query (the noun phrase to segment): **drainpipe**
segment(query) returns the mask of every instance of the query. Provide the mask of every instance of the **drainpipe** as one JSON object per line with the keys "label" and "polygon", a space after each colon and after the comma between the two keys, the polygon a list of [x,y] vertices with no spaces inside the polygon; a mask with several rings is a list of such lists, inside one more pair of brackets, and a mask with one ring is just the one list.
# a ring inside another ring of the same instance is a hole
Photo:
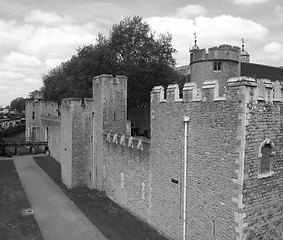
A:
{"label": "drainpipe", "polygon": [[183,118],[184,124],[185,122],[184,137],[184,161],[183,176],[184,174],[183,181],[183,238],[181,239],[186,240],[186,210],[187,204],[186,204],[187,186],[187,146],[188,128],[188,123],[190,119],[190,117],[186,116]]}
{"label": "drainpipe", "polygon": [[94,190],[97,187],[94,185],[95,181],[96,174],[95,167],[95,159],[94,155],[95,149],[95,112],[93,112],[92,115],[92,150],[93,148],[92,153],[92,186]]}

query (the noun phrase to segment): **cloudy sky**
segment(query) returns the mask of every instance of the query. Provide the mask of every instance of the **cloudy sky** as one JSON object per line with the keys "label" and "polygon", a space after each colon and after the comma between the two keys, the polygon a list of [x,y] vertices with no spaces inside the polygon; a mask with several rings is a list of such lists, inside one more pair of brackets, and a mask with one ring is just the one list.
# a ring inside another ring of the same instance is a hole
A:
{"label": "cloudy sky", "polygon": [[179,53],[175,55],[179,66],[189,64],[189,49],[194,43],[193,32],[197,33],[199,47],[206,48],[221,44],[241,45],[241,38],[245,38],[245,49],[250,53],[252,62],[275,66],[283,66],[283,5],[282,0],[220,0],[216,1],[208,0],[165,0],[159,1],[145,0],[35,0],[0,0],[0,105],[7,105],[16,97],[27,97],[28,93],[42,86],[42,75],[46,73],[61,62],[71,57],[79,46],[94,43],[98,32],[107,36],[112,25],[121,21],[125,16],[141,15],[151,26],[156,33],[170,32],[173,36],[173,44]]}

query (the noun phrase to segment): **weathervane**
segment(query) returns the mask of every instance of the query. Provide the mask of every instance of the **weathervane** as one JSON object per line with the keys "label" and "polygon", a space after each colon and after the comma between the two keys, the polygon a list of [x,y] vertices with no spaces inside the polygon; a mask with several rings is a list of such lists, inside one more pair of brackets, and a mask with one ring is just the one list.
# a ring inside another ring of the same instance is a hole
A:
{"label": "weathervane", "polygon": [[193,34],[195,39],[194,41],[196,46],[197,41],[197,37],[196,32]]}
{"label": "weathervane", "polygon": [[242,50],[244,50],[244,38],[241,39],[242,45]]}

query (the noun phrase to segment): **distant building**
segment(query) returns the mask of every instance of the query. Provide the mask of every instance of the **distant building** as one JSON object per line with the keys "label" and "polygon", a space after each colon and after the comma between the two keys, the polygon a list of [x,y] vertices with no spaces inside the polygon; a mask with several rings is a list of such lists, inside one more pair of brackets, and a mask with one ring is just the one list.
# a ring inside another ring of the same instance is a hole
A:
{"label": "distant building", "polygon": [[[200,49],[197,45],[195,39],[195,44],[190,51],[190,69],[186,71],[190,73],[190,82],[197,82],[198,87],[201,87],[206,80],[218,79],[220,88],[220,95],[224,95],[223,94],[225,90],[224,87],[227,81],[230,77],[243,76],[247,76],[252,77],[256,79],[260,79],[262,78],[269,79],[273,82],[277,80],[283,81],[283,68],[281,67],[269,66],[260,64],[250,63],[250,57],[249,53],[245,49],[243,39],[242,42],[242,48],[234,46],[226,45],[221,45],[218,47],[212,47],[207,50],[205,49]],[[189,65],[187,65],[178,68],[180,69],[184,68],[187,69]]]}

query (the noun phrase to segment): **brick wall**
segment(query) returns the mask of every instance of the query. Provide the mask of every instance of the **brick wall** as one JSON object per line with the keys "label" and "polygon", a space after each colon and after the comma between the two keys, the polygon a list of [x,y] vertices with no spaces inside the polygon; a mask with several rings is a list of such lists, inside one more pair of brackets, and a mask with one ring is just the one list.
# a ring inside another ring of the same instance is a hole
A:
{"label": "brick wall", "polygon": [[[246,77],[234,77],[227,80],[226,97],[219,97],[219,81],[205,81],[201,91],[197,89],[197,83],[186,83],[183,90],[183,98],[179,99],[179,87],[174,84],[167,87],[165,100],[163,87],[155,87],[151,94],[151,140],[126,136],[126,78],[104,75],[94,78],[94,101],[86,100],[84,104],[78,99],[66,99],[62,103],[60,134],[61,138],[60,151],[63,182],[69,187],[84,185],[102,190],[116,202],[130,211],[170,238],[178,240],[182,238],[182,223],[184,187],[184,140],[185,130],[184,116],[191,117],[188,123],[187,152],[187,193],[186,212],[187,216],[186,239],[232,239],[236,240],[251,239],[282,239],[282,218],[283,204],[282,171],[283,167],[282,156],[282,94],[279,82],[273,84],[267,80],[257,80]],[[264,142],[272,142],[274,168],[266,174],[259,174],[260,151]],[[54,123],[50,125],[54,131],[59,126]]]}
{"label": "brick wall", "polygon": [[92,132],[93,110],[93,99],[85,99],[85,105],[81,106],[80,100],[77,104],[74,104],[73,114],[72,135],[72,181],[73,181],[72,185],[75,186],[87,185],[91,186],[92,173],[91,172],[92,170],[90,166],[92,159]]}
{"label": "brick wall", "polygon": [[103,127],[104,131],[111,132],[115,132],[121,134],[125,133],[126,129],[127,112],[127,81],[126,77],[122,76],[118,76],[114,77],[111,75],[102,75],[97,77],[93,81],[93,96],[95,103],[96,113],[100,108],[103,112]]}
{"label": "brick wall", "polygon": [[72,123],[73,119],[72,116],[72,112],[73,110],[71,105],[71,101],[66,100],[64,101],[63,99],[61,106],[61,142],[60,151],[61,161],[60,159],[61,167],[61,172],[62,180],[65,185],[70,188],[72,187],[72,133],[73,135],[72,127]]}
{"label": "brick wall", "polygon": [[[187,189],[187,239],[235,239],[235,220],[234,213],[236,209],[235,205],[232,201],[235,186],[231,179],[235,176],[238,141],[237,136],[240,123],[239,116],[241,112],[241,105],[236,101],[219,100],[212,102],[193,102],[189,99],[178,99],[178,90],[171,88],[167,93],[167,100],[162,99],[162,89],[152,93],[151,118],[152,123],[150,161],[152,173],[152,214],[151,223],[159,229],[174,239],[182,239],[183,188],[184,131],[183,116],[189,116],[190,120],[188,124],[188,150]],[[213,220],[215,224],[215,236],[213,236]],[[190,96],[186,92],[183,96]]]}
{"label": "brick wall", "polygon": [[85,99],[84,103],[81,102],[81,99],[65,99],[62,101],[61,112],[61,150],[60,154],[61,156],[62,178],[63,183],[67,186],[71,188],[72,187],[84,185],[90,185],[89,181],[91,180],[90,168],[89,164],[91,163],[92,155],[92,129],[93,103],[92,99]]}
{"label": "brick wall", "polygon": [[126,125],[127,117],[126,113],[127,109],[127,78],[123,76],[118,76],[114,77],[111,75],[102,75],[94,78],[93,81],[93,88],[94,110],[94,122],[93,135],[95,136],[93,140],[93,152],[95,153],[93,156],[93,169],[99,169],[95,172],[95,176],[93,179],[93,187],[99,190],[103,190],[103,178],[102,174],[103,162],[103,132],[109,133],[124,134],[126,133]]}
{"label": "brick wall", "polygon": [[122,206],[145,221],[150,222],[150,210],[149,206],[150,202],[150,188],[151,184],[150,180],[149,151],[149,141],[145,139],[139,143],[142,145],[138,145],[138,141],[135,137],[133,140],[133,145],[129,145],[129,141],[130,137],[125,137],[124,141],[121,141],[121,134],[117,138],[117,142],[113,142],[114,136],[113,134],[106,136],[104,134],[103,149],[104,154],[103,175],[103,188],[107,195]]}
{"label": "brick wall", "polygon": [[[247,239],[282,239],[283,227],[283,159],[283,145],[282,138],[283,134],[282,123],[282,101],[267,102],[261,100],[256,102],[250,102],[247,107],[247,111],[249,112],[249,118],[247,127],[246,140],[245,171],[246,176],[244,181],[243,196],[244,211],[246,215],[244,219],[246,226],[244,230]],[[259,158],[260,146],[265,139],[269,139],[273,142],[275,155],[273,157],[274,165],[273,174],[267,175],[265,177],[261,177],[258,170],[260,157]]]}

